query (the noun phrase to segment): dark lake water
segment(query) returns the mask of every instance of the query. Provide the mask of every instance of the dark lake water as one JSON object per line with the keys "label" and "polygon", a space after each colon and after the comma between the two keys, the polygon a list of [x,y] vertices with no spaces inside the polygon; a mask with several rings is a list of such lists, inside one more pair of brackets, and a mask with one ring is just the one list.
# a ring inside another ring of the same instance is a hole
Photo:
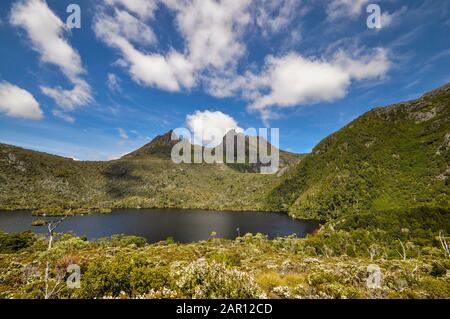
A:
{"label": "dark lake water", "polygon": [[[148,242],[156,242],[171,237],[180,242],[189,242],[208,239],[213,231],[217,233],[216,237],[232,239],[247,233],[261,233],[273,238],[295,234],[299,237],[303,237],[318,228],[318,222],[295,220],[283,213],[241,212],[227,212],[196,210],[166,209],[119,209],[110,214],[94,214],[82,216],[70,216],[57,228],[56,232],[72,232],[80,236],[85,236],[89,239],[93,239],[118,234],[132,235],[145,237]],[[32,216],[30,212],[22,211],[14,212],[0,212],[0,231],[9,232],[18,232],[28,230],[38,233],[47,232],[47,226],[30,226],[33,220],[41,219],[40,217]]]}

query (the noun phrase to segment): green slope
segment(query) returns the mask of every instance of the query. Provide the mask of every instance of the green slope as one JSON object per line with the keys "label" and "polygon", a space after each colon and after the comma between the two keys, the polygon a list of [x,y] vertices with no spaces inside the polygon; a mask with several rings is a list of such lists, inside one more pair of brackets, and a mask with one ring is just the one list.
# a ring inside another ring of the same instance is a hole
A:
{"label": "green slope", "polygon": [[273,208],[290,212],[294,216],[305,218],[331,219],[345,214],[366,211],[379,211],[391,209],[409,209],[415,207],[428,206],[450,208],[450,83],[443,87],[427,94],[418,100],[375,109],[363,115],[342,129],[328,137],[318,144],[309,155],[298,164],[270,194],[268,201]]}
{"label": "green slope", "polygon": [[[170,151],[174,143],[170,139],[170,132],[156,138],[150,143],[118,160],[105,162],[82,162],[4,144],[0,144],[0,209],[29,209],[50,208],[47,212],[57,212],[64,208],[70,207],[81,212],[97,209],[124,207],[165,207],[237,210],[268,210],[264,200],[280,178],[280,176],[245,173],[223,164],[212,165],[208,164],[174,164],[170,158]],[[301,159],[301,155],[290,154],[283,162],[284,167],[290,163]]]}
{"label": "green slope", "polygon": [[171,133],[159,136],[150,143],[118,160],[106,162],[82,162],[7,145],[0,144],[0,209],[41,208],[71,208],[86,210],[122,207],[168,207],[237,210],[273,210],[288,211],[294,216],[304,218],[331,219],[348,213],[392,210],[419,207],[449,208],[450,140],[450,85],[446,85],[415,101],[375,109],[363,115],[342,129],[323,140],[306,156],[280,152],[282,165],[290,169],[282,168],[283,176],[246,173],[255,169],[250,165],[174,164],[170,159],[170,151],[173,144],[169,137]]}

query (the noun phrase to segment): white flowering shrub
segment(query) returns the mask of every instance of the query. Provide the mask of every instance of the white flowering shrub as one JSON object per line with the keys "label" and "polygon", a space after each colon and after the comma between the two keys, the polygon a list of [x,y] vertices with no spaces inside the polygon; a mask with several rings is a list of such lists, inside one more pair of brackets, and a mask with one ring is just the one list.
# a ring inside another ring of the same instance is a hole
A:
{"label": "white flowering shrub", "polygon": [[293,295],[291,289],[287,286],[277,286],[272,289],[273,294],[274,292],[278,297],[286,299],[292,299],[296,297],[294,296]]}
{"label": "white flowering shrub", "polygon": [[232,268],[228,268],[222,264],[214,262],[208,263],[203,260],[192,263],[185,267],[179,268],[173,271],[173,275],[177,278],[176,284],[186,297],[195,298],[259,298],[264,297],[251,276],[245,273]]}
{"label": "white flowering shrub", "polygon": [[165,287],[164,288],[157,290],[151,289],[149,293],[141,296],[135,297],[138,299],[142,298],[143,299],[172,299],[179,298],[180,296],[178,292]]}

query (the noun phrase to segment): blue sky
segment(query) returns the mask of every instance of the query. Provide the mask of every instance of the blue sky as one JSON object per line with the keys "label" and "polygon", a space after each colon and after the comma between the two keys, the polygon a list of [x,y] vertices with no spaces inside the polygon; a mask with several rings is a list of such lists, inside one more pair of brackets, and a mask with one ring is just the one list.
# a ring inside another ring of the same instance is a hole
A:
{"label": "blue sky", "polygon": [[[93,1],[33,0],[15,1],[1,0],[0,8],[0,142],[16,145],[83,160],[103,160],[115,158],[146,143],[153,137],[174,128],[188,126],[187,118],[202,120],[204,124],[238,126],[242,128],[270,126],[280,128],[280,148],[300,153],[308,152],[322,139],[370,109],[418,97],[423,93],[450,81],[450,3],[445,0],[413,1],[324,0],[320,1],[292,0],[273,1],[257,0],[224,1],[206,0],[113,0]],[[73,2],[81,7],[81,29],[66,27],[66,7]],[[366,22],[368,15],[366,8],[372,2],[381,7],[381,29],[368,29]]]}

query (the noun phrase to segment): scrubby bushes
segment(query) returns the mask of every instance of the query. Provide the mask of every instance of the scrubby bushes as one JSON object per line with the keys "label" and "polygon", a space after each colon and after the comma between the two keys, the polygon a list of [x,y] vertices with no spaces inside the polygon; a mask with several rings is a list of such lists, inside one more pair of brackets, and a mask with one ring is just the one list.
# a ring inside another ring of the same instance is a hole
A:
{"label": "scrubby bushes", "polygon": [[208,263],[204,260],[200,260],[192,263],[185,267],[182,267],[174,270],[174,274],[177,278],[177,286],[186,297],[191,298],[257,298],[261,296],[261,292],[251,276],[243,272],[233,268],[229,268],[222,264],[215,262]]}
{"label": "scrubby bushes", "polygon": [[245,273],[216,262],[197,261],[186,265],[175,263],[170,267],[157,265],[147,260],[144,254],[131,254],[119,253],[118,255],[105,259],[97,260],[89,264],[83,275],[81,292],[79,292],[80,296],[87,298],[120,297],[124,296],[131,297],[149,297],[147,295],[164,297],[168,294],[173,296],[193,298],[254,298],[259,297],[261,293],[251,277]]}
{"label": "scrubby bushes", "polygon": [[137,236],[130,236],[119,234],[121,235],[112,235],[114,236],[99,239],[98,242],[101,245],[107,246],[126,247],[132,245],[137,246],[135,247],[140,247],[144,246],[147,242],[145,238]]}
{"label": "scrubby bushes", "polygon": [[[0,253],[0,298],[43,298],[45,262],[50,261],[50,286],[60,283],[53,298],[303,298],[450,298],[450,261],[439,246],[427,246],[428,240],[418,243],[418,238],[410,238],[386,240],[388,231],[381,230],[355,229],[327,224],[318,233],[305,238],[286,237],[270,240],[260,234],[255,235],[247,234],[234,240],[214,239],[186,244],[161,242],[149,245],[139,237],[116,236],[92,242],[67,234],[56,234],[52,249],[48,250],[45,238],[36,238],[31,247],[19,249],[17,253]],[[71,263],[81,266],[81,289],[69,289],[65,287],[66,269]],[[376,263],[382,273],[380,287],[372,289],[367,288],[368,266]],[[397,252],[403,253],[402,244],[405,249],[406,259]],[[17,235],[6,235],[10,237],[21,237]]]}
{"label": "scrubby bushes", "polygon": [[427,208],[423,207],[409,210],[394,210],[374,212],[355,213],[330,222],[320,230],[318,234],[306,238],[302,249],[310,255],[317,255],[329,257],[346,255],[351,257],[390,258],[411,258],[423,255],[442,256],[444,255],[439,238],[439,233],[450,234],[450,210],[438,208]]}
{"label": "scrubby bushes", "polygon": [[30,230],[25,232],[10,234],[0,232],[0,253],[14,253],[31,246],[36,238]]}
{"label": "scrubby bushes", "polygon": [[239,253],[234,252],[223,251],[219,251],[212,253],[208,258],[219,263],[221,263],[225,264],[229,266],[240,266],[242,257]]}
{"label": "scrubby bushes", "polygon": [[163,289],[164,288],[169,289],[174,285],[168,268],[156,266],[150,262],[141,254],[130,254],[120,253],[112,258],[97,260],[89,265],[83,275],[81,294],[82,297],[89,298],[116,297],[123,295],[130,297],[135,297]]}
{"label": "scrubby bushes", "polygon": [[388,236],[391,239],[425,238],[429,238],[438,234],[441,229],[450,234],[450,208],[419,207],[411,209],[394,209],[383,211],[376,211],[374,212],[368,211],[356,214],[351,214],[340,219],[338,222],[334,223],[337,229],[348,230],[346,231],[357,229],[378,230],[382,229],[385,233],[384,236]]}

